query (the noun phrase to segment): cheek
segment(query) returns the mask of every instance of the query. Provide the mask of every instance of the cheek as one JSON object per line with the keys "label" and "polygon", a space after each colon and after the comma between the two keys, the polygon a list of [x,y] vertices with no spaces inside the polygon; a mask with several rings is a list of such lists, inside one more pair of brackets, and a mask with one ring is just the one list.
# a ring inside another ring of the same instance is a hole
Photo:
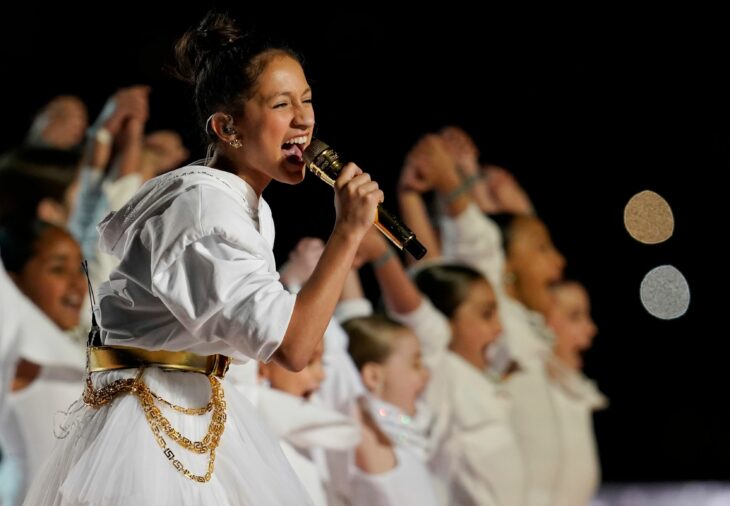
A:
{"label": "cheek", "polygon": [[59,305],[62,297],[67,287],[67,283],[63,280],[51,275],[38,274],[25,277],[23,281],[23,290],[30,299],[45,312]]}

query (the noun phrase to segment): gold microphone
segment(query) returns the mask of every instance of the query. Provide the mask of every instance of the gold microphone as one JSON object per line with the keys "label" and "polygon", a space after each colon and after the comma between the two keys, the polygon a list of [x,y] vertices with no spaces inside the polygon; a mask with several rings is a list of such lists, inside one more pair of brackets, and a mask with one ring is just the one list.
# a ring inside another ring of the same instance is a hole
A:
{"label": "gold microphone", "polygon": [[[416,238],[415,234],[379,204],[374,224],[396,247],[409,253],[416,259],[420,259],[426,254],[427,250]],[[311,143],[304,151],[303,156],[306,166],[320,179],[333,187],[343,165],[335,151],[325,143],[317,139],[312,139]]]}

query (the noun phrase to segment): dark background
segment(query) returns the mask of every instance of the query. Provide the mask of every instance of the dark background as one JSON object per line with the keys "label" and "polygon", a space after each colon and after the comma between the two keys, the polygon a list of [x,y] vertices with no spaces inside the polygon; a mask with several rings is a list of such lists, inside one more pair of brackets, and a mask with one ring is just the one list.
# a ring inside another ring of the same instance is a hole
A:
{"label": "dark background", "polygon": [[[569,263],[567,274],[584,282],[591,293],[599,335],[587,359],[587,370],[611,400],[611,408],[595,417],[604,477],[608,481],[730,480],[730,419],[728,401],[730,334],[722,324],[727,298],[727,260],[724,245],[726,190],[720,182],[728,165],[730,127],[727,70],[730,37],[717,12],[638,12],[526,11],[517,15],[456,8],[451,4],[398,16],[377,7],[354,11],[320,10],[310,5],[230,9],[237,17],[288,41],[305,56],[305,68],[314,91],[319,137],[374,175],[381,183],[394,209],[394,183],[406,150],[421,134],[450,123],[462,125],[479,142],[484,160],[504,165],[522,181]],[[176,38],[201,18],[208,6],[169,5],[158,13],[130,4],[97,3],[84,10],[34,5],[0,8],[3,28],[0,32],[0,149],[20,143],[35,111],[57,93],[77,94],[87,102],[93,120],[107,96],[122,86],[143,83],[152,85],[150,129],[174,128],[181,132],[198,159],[203,157],[188,90],[162,72]],[[272,184],[266,193],[277,221],[277,258],[281,260],[301,235],[327,236],[333,222],[332,191],[311,176],[298,188]],[[674,321],[656,320],[641,307],[638,285],[649,270],[661,264],[674,264],[688,279],[692,297],[688,314]],[[676,221],[674,237],[662,245],[637,244],[623,228],[623,208],[632,195],[647,188],[657,192],[671,204]]]}

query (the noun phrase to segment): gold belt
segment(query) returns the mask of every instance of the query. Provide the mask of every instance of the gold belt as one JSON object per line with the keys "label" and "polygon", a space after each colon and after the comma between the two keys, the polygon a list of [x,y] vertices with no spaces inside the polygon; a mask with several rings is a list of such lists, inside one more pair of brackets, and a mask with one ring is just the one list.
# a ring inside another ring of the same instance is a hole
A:
{"label": "gold belt", "polygon": [[167,370],[196,372],[211,376],[224,377],[230,365],[230,358],[223,355],[204,356],[182,351],[175,352],[162,350],[158,351],[152,351],[139,348],[120,346],[98,346],[89,348],[89,372],[98,372],[130,368],[148,367],[152,366]]}
{"label": "gold belt", "polygon": [[[151,351],[137,348],[117,346],[87,347],[87,371],[86,386],[83,397],[85,404],[98,409],[110,403],[121,394],[132,394],[138,398],[154,437],[163,453],[175,469],[188,478],[199,483],[209,482],[213,473],[217,447],[225,428],[226,416],[226,405],[223,389],[218,378],[223,378],[229,366],[230,358],[223,355],[202,356],[187,352]],[[211,387],[211,399],[206,406],[192,408],[175,405],[152,392],[142,380],[142,376],[146,368],[152,366],[167,370],[197,372],[207,374]],[[170,422],[156,405],[156,401],[166,405],[179,413],[190,415],[203,415],[212,411],[207,434],[199,441],[194,441],[184,436],[172,427]],[[197,475],[188,470],[175,454],[176,449],[170,448],[163,434],[185,449],[194,453],[209,455],[207,468],[205,474]],[[139,368],[136,378],[121,378],[98,389],[94,388],[90,373],[129,368]]]}

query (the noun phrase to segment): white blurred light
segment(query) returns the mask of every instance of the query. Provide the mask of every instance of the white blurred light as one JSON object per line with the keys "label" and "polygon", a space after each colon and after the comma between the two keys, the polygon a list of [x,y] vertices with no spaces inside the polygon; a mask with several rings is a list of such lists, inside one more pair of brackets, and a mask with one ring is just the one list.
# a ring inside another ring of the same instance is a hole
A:
{"label": "white blurred light", "polygon": [[661,319],[672,319],[680,317],[687,311],[690,300],[690,291],[687,281],[680,271],[671,265],[663,265],[650,270],[642,281],[640,291],[641,301],[647,311],[654,316]]}

